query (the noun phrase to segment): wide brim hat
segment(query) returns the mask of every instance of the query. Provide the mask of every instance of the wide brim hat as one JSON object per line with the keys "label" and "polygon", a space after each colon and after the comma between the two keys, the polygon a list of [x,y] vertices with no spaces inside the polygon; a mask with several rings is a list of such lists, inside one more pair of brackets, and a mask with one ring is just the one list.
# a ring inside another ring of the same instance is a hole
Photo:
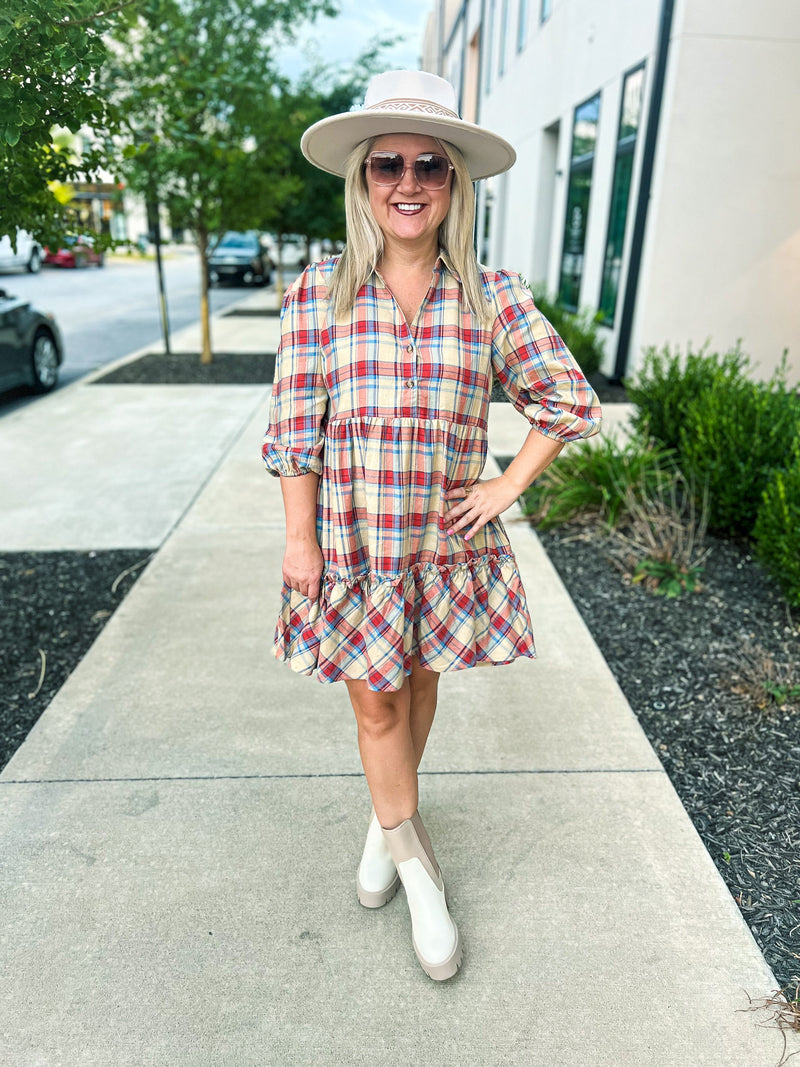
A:
{"label": "wide brim hat", "polygon": [[486,129],[461,119],[458,114],[454,88],[447,80],[423,71],[397,70],[376,75],[369,83],[362,110],[339,114],[320,120],[307,129],[301,138],[301,149],[305,157],[320,170],[345,177],[347,158],[355,147],[368,138],[389,134],[409,133],[429,136],[452,143],[461,151],[473,182],[509,170],[516,158],[515,150],[506,140]]}

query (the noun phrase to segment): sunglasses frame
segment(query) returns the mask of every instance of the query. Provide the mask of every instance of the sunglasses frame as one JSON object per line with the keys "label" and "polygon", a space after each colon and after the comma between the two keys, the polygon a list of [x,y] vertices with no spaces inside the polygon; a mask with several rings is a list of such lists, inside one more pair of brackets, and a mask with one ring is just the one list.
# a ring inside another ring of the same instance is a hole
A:
{"label": "sunglasses frame", "polygon": [[[433,152],[420,153],[411,163],[399,152],[385,151],[377,151],[370,154],[366,159],[364,165],[369,171],[373,184],[383,187],[392,187],[401,183],[409,169],[413,170],[415,179],[421,188],[433,191],[444,188],[447,184],[450,174],[455,169],[452,163],[445,155]],[[441,185],[431,185],[422,180],[417,172],[417,163],[426,158],[442,159],[447,165],[446,173]],[[373,167],[373,159],[394,157],[402,160],[404,165],[401,174],[395,179],[388,181],[380,181],[376,179]]]}

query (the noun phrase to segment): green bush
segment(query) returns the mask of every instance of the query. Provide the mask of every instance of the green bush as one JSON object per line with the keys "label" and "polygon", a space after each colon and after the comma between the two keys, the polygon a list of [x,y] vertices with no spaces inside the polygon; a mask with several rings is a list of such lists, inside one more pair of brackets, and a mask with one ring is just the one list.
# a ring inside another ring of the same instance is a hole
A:
{"label": "green bush", "polygon": [[613,436],[594,443],[585,442],[570,448],[553,463],[522,496],[522,508],[543,530],[577,517],[599,517],[611,526],[616,524],[631,502],[655,495],[674,475],[673,452],[635,438],[621,444]]}
{"label": "green bush", "polygon": [[721,356],[707,353],[707,346],[694,353],[689,347],[685,357],[666,346],[659,351],[654,347],[647,349],[642,367],[636,378],[625,382],[628,398],[636,407],[632,423],[641,434],[649,434],[668,447],[678,449],[680,442],[680,434],[686,412],[696,397],[714,388],[729,388],[735,383],[745,380],[749,362],[738,347]]}
{"label": "green bush", "polygon": [[752,532],[763,493],[774,471],[790,465],[792,445],[800,430],[800,396],[786,386],[785,362],[766,384],[750,378],[751,363],[738,346],[723,355],[689,351],[685,358],[666,349],[648,351],[640,376],[627,385],[628,395],[637,408],[633,422],[640,433],[649,432],[659,443],[677,450],[677,465],[696,486],[708,494],[709,528],[725,536],[749,536]]}
{"label": "green bush", "polygon": [[598,332],[598,320],[591,311],[585,310],[575,314],[568,312],[546,296],[544,292],[534,293],[534,299],[537,307],[558,333],[586,376],[596,373],[600,368],[604,353],[603,344]]}
{"label": "green bush", "polygon": [[800,607],[800,444],[796,440],[792,464],[786,469],[776,470],[763,495],[754,530],[754,539],[757,553],[775,577],[790,604]]}
{"label": "green bush", "polygon": [[679,440],[680,465],[688,477],[707,487],[709,502],[709,528],[725,535],[748,536],[752,533],[763,494],[775,471],[791,465],[793,444],[800,433],[800,397],[786,388],[784,371],[781,367],[767,384],[747,379],[719,380],[709,389],[698,394],[687,409]]}

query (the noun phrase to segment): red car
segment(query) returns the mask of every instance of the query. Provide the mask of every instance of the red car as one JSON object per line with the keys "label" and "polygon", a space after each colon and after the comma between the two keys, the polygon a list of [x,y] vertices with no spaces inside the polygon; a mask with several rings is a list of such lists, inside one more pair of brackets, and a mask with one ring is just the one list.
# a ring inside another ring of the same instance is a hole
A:
{"label": "red car", "polygon": [[104,255],[102,251],[96,251],[94,247],[94,239],[90,236],[81,236],[69,235],[64,240],[64,245],[54,252],[45,248],[44,263],[50,265],[71,268],[76,268],[94,265],[101,268],[104,264]]}

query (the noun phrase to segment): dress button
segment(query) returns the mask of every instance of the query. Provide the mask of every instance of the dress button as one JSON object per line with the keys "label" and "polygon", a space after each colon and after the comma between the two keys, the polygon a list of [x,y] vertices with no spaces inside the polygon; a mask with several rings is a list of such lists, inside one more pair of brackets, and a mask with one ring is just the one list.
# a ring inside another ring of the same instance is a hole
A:
{"label": "dress button", "polygon": [[412,353],[414,350],[414,345],[410,343],[411,344],[408,344],[406,348],[407,352]]}
{"label": "dress button", "polygon": [[406,388],[413,388],[415,385],[415,380],[413,379],[408,379],[405,383]]}

